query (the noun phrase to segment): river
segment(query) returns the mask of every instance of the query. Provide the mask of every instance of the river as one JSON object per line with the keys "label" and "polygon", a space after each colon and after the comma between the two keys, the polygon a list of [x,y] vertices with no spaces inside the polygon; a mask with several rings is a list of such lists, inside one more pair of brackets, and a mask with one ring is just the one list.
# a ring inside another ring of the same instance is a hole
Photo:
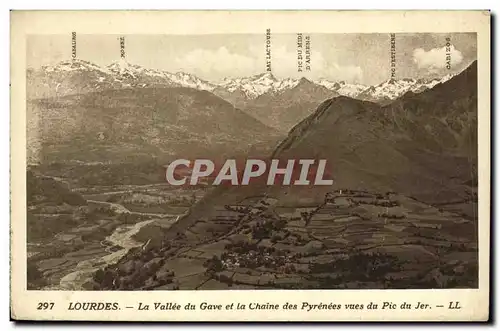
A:
{"label": "river", "polygon": [[122,249],[97,258],[92,258],[79,262],[74,271],[64,276],[60,281],[59,286],[50,286],[44,289],[47,290],[84,290],[83,285],[87,282],[92,279],[93,275],[97,270],[105,268],[106,266],[114,264],[127,254],[131,248],[137,247],[143,245],[143,243],[135,241],[132,237],[139,232],[141,228],[155,221],[155,219],[143,221],[132,225],[126,225],[118,226],[111,235],[104,240],[108,241],[113,246],[120,246]]}

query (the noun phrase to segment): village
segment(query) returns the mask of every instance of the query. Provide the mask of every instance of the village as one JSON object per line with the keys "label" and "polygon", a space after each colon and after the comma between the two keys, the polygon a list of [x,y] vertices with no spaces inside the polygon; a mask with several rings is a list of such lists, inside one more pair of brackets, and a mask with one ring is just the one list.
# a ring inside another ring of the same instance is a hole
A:
{"label": "village", "polygon": [[[146,248],[152,252],[147,254],[138,249],[122,261],[128,266],[134,258],[134,269],[141,278],[135,279],[134,274],[127,276],[127,283],[145,289],[171,290],[176,289],[261,289],[380,288],[429,288],[438,288],[457,285],[472,286],[474,281],[474,264],[477,258],[477,247],[473,239],[473,223],[457,214],[444,211],[413,199],[393,192],[377,193],[344,189],[326,193],[323,204],[315,206],[290,207],[278,205],[278,200],[265,196],[250,198],[240,204],[221,206],[213,218],[200,220],[166,246],[153,246]],[[144,256],[156,256],[148,263]],[[111,285],[110,289],[120,289]]]}

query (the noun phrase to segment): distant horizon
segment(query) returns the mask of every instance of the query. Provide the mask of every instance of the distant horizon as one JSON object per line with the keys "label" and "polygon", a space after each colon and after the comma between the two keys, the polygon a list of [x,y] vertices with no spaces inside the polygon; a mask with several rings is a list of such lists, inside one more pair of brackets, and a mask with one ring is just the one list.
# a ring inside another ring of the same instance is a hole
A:
{"label": "distant horizon", "polygon": [[[148,70],[153,70],[173,74],[186,74],[191,75],[212,85],[221,85],[226,80],[248,79],[253,77],[262,76],[269,74],[274,77],[278,81],[282,81],[287,79],[291,79],[299,81],[303,79],[315,83],[322,81],[327,81],[333,83],[341,83],[343,82],[347,84],[365,86],[367,87],[379,85],[385,82],[392,80],[390,77],[372,85],[358,83],[354,83],[344,80],[334,80],[321,77],[314,80],[304,76],[300,77],[278,77],[275,73],[266,71],[248,76],[230,77],[226,77],[221,80],[215,81],[211,81],[203,78],[193,73],[185,71],[171,71],[146,67],[142,65],[125,60],[126,61],[121,60],[113,61],[106,65],[101,65],[86,59],[79,58],[73,59],[69,58],[50,65],[43,65],[37,68],[27,66],[27,70],[39,70],[48,67],[53,67],[65,62],[78,61],[87,62],[97,66],[102,69],[106,69],[110,66],[117,63],[124,62],[132,66],[138,66]],[[441,76],[425,77],[405,77],[395,78],[394,81],[409,80],[416,80],[423,79],[425,80],[442,79],[451,73],[446,73]],[[473,59],[461,70],[454,73],[451,75],[457,75],[468,68],[473,63],[477,61],[477,59]]]}
{"label": "distant horizon", "polygon": [[[272,34],[269,48],[266,43],[266,34],[263,30],[261,34],[189,35],[107,35],[75,34],[75,55],[72,48],[72,35],[29,35],[27,39],[27,66],[33,68],[56,64],[74,57],[104,66],[124,58],[130,63],[153,69],[171,72],[186,72],[209,82],[221,82],[224,78],[231,79],[253,76],[270,71],[275,77],[299,79],[303,77],[312,81],[323,79],[372,86],[391,78],[400,79],[436,78],[460,72],[473,61],[477,59],[477,42],[475,33],[402,33],[394,34],[384,33],[362,34],[304,34],[300,43],[297,34]],[[310,41],[307,47],[304,41],[307,35]]]}

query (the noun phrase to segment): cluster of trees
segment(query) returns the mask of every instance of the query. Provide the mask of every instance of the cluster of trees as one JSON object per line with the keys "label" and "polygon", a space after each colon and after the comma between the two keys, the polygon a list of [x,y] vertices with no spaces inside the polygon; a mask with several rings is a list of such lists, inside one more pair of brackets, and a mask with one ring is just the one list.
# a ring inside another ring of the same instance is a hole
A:
{"label": "cluster of trees", "polygon": [[279,270],[282,272],[287,274],[291,274],[296,273],[297,270],[293,264],[286,264]]}
{"label": "cluster of trees", "polygon": [[230,277],[226,275],[222,274],[217,274],[213,276],[214,279],[221,282],[227,284],[229,288],[230,287],[233,285],[233,279]]}
{"label": "cluster of trees", "polygon": [[[256,242],[238,241],[240,242],[226,244],[225,249],[235,253],[242,254],[248,253],[248,252],[252,251],[256,251],[258,250],[258,246]],[[227,256],[228,252],[224,252],[222,256]]]}
{"label": "cluster of trees", "polygon": [[94,275],[93,280],[99,284],[101,288],[106,289],[112,289],[114,286],[113,282],[116,275],[109,270],[105,270],[99,269]]}
{"label": "cluster of trees", "polygon": [[55,234],[70,228],[75,227],[79,223],[69,215],[62,215],[54,217],[43,217],[35,216],[28,212],[27,219],[27,238],[28,242],[32,242],[37,241],[43,239],[47,239],[52,238]]}
{"label": "cluster of trees", "polygon": [[[358,211],[353,212],[349,213],[350,216],[354,216],[358,217],[363,220],[367,220],[371,219],[370,214],[367,212],[363,213]],[[377,216],[381,217],[380,215]]]}
{"label": "cluster of trees", "polygon": [[325,205],[327,203],[323,203],[315,208],[309,212],[301,212],[301,218],[305,223],[306,227],[310,223],[313,216],[314,215],[320,211]]}
{"label": "cluster of trees", "polygon": [[57,205],[65,203],[72,206],[81,206],[87,204],[86,200],[79,194],[71,191],[63,184],[50,177],[44,177],[37,175],[31,171],[27,170],[27,181],[26,185],[27,193],[27,201],[29,205],[33,203],[49,202]]}
{"label": "cluster of trees", "polygon": [[284,236],[283,236],[279,234],[273,234],[270,240],[271,240],[272,243],[276,243],[284,239]]}
{"label": "cluster of trees", "polygon": [[245,213],[245,214],[250,212],[251,208],[250,206],[235,206],[225,205],[224,208],[229,211],[239,212],[241,213]]}
{"label": "cluster of trees", "polygon": [[145,192],[136,190],[125,196],[118,195],[114,195],[107,199],[107,202],[117,203],[132,204],[139,204],[145,207],[150,207],[166,205],[169,206],[189,207],[197,202],[197,197],[194,191],[189,197],[184,195],[182,196],[166,196],[149,192],[145,193]]}
{"label": "cluster of trees", "polygon": [[252,226],[252,237],[258,240],[262,239],[271,238],[273,232],[280,231],[284,229],[286,225],[286,220],[282,219],[277,220],[265,220],[264,222],[260,222]]}
{"label": "cluster of trees", "polygon": [[97,215],[101,215],[107,217],[112,217],[116,215],[116,213],[113,209],[109,207],[104,205],[100,205],[92,209],[92,213]]}
{"label": "cluster of trees", "polygon": [[165,265],[169,251],[172,247],[171,243],[162,241],[162,245],[151,246],[149,249],[144,250],[139,247],[131,249],[128,254],[121,258],[115,265],[111,265],[102,270],[97,271],[94,275],[94,289],[113,290],[131,290],[145,288],[152,288],[163,285],[170,284],[174,282],[175,273]]}
{"label": "cluster of trees", "polygon": [[166,199],[165,204],[169,205],[185,207],[189,207],[193,205],[196,201],[196,196],[192,196],[189,198],[185,196],[180,196],[182,197],[168,197],[170,198]]}
{"label": "cluster of trees", "polygon": [[221,271],[225,269],[224,268],[222,261],[218,256],[214,255],[212,258],[204,262],[204,267],[206,267],[206,273],[209,274],[213,274]]}
{"label": "cluster of trees", "polygon": [[388,200],[382,201],[378,200],[374,200],[369,202],[364,202],[367,204],[384,207],[395,207],[400,206],[400,203],[397,201]]}
{"label": "cluster of trees", "polygon": [[175,275],[174,271],[164,268],[165,259],[159,258],[148,259],[152,256],[130,260],[126,263],[119,266],[109,267],[102,270],[98,270],[94,275],[93,279],[99,289],[108,290],[126,290],[139,289],[145,287],[154,287],[173,283]]}
{"label": "cluster of trees", "polygon": [[275,249],[274,247],[259,246],[257,243],[239,242],[240,243],[227,244],[225,248],[231,252],[224,252],[221,256],[222,261],[232,260],[236,260],[236,256],[233,254],[237,254],[238,263],[240,267],[249,268],[256,268],[260,266],[263,266],[268,268],[281,266],[285,264],[287,259],[286,257],[287,253],[284,251]]}
{"label": "cluster of trees", "polygon": [[27,267],[27,288],[30,289],[38,289],[46,285],[46,282],[44,278],[42,273],[40,272],[35,263],[28,262]]}
{"label": "cluster of trees", "polygon": [[385,275],[390,272],[401,271],[401,263],[395,256],[379,253],[369,253],[357,252],[344,259],[341,259],[325,263],[312,263],[309,268],[312,274],[325,273],[338,273],[342,277],[341,281],[371,281],[384,280]]}
{"label": "cluster of trees", "polygon": [[400,215],[388,213],[383,212],[385,213],[380,213],[379,212],[378,217],[384,218],[395,219],[403,219],[407,217],[403,214],[398,214]]}

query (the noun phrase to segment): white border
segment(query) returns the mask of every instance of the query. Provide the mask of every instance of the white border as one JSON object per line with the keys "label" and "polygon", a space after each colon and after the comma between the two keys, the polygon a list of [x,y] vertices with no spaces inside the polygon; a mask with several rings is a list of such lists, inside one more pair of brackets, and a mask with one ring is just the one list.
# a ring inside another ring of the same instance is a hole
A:
{"label": "white border", "polygon": [[[119,6],[114,2],[88,0],[84,1],[59,2],[55,1],[44,1],[43,4],[35,1],[29,1],[1,2],[11,8],[22,9],[30,9],[34,8],[49,9],[69,9],[146,9],[150,8],[163,9],[175,8],[196,9],[203,9],[207,7],[207,3],[202,1],[183,1],[181,7],[174,4],[167,5],[162,1],[150,1],[144,0],[140,2],[125,0],[119,2]],[[225,1],[210,2],[211,9],[222,8],[248,9],[267,8],[326,9],[324,1],[309,0],[307,3],[298,1],[287,1],[278,6],[274,6],[267,1],[256,0],[246,3],[238,2],[237,6],[234,6],[235,2]],[[498,2],[478,0],[471,2],[448,1],[444,2],[422,0],[415,3],[394,3],[401,9],[481,9],[492,8],[494,13],[497,9]],[[5,219],[9,218],[8,192],[8,152],[9,148],[7,137],[9,130],[9,112],[5,111],[0,113],[0,132],[6,136],[0,140],[0,145],[3,151],[2,156],[4,162],[0,162],[3,183],[1,192],[0,207]],[[346,3],[335,3],[337,9],[372,9],[374,4],[372,1],[362,1],[352,0]],[[8,13],[5,9],[2,13],[2,32],[1,36],[5,50],[9,50],[9,36]],[[9,305],[8,299],[8,273],[2,273],[5,281],[4,290],[3,311],[6,312]],[[3,66],[4,86],[7,86],[9,79],[9,55],[3,52],[6,65]],[[5,109],[9,108],[9,93],[5,87],[0,95]],[[392,1],[377,1],[377,9],[394,9]],[[2,242],[8,243],[8,223],[2,233],[6,236]],[[4,266],[8,265],[8,254],[4,254]],[[494,264],[498,263],[498,253],[494,262]],[[496,87],[494,93],[498,95],[498,87]],[[494,39],[498,43],[498,34]],[[12,324],[8,324],[8,328],[13,327]],[[133,326],[139,329],[143,326]],[[497,137],[495,133],[495,142]]]}

